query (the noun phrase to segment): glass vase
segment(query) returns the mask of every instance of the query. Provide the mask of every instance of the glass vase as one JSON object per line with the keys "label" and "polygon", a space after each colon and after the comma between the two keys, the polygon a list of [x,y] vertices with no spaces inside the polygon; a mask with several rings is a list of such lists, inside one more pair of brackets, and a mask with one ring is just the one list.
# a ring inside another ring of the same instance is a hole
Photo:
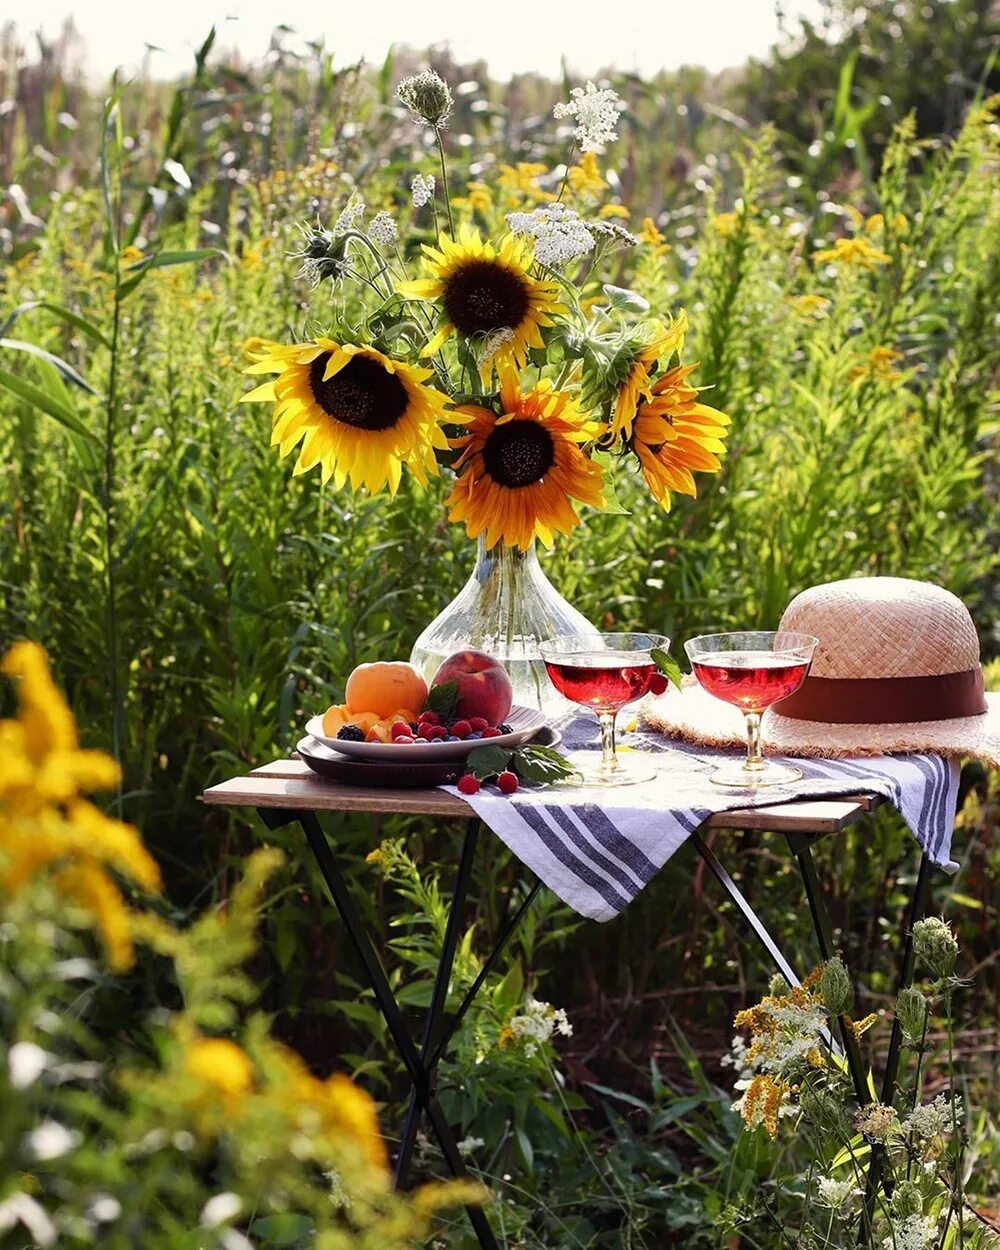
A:
{"label": "glass vase", "polygon": [[551,685],[539,652],[539,643],[553,637],[573,634],[598,635],[595,627],[560,595],[541,569],[533,541],[527,551],[499,544],[488,550],[481,536],[473,572],[460,592],[422,632],[411,651],[410,662],[430,681],[443,659],[462,649],[482,650],[503,662],[513,682],[515,704],[557,714],[573,707]]}

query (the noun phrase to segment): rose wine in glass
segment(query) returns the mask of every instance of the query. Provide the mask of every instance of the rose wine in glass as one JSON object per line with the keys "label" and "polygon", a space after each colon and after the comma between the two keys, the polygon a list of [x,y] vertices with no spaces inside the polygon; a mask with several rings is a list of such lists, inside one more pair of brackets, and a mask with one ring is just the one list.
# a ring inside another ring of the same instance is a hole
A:
{"label": "rose wine in glass", "polygon": [[602,755],[599,763],[581,770],[584,784],[598,786],[619,786],[649,780],[656,774],[648,758],[629,755],[628,759],[619,758],[616,752],[616,715],[621,708],[647,694],[658,669],[651,652],[656,649],[667,650],[669,639],[660,635],[632,633],[605,633],[594,636],[564,636],[541,644],[540,653],[552,684],[567,699],[596,713],[601,729]]}
{"label": "rose wine in glass", "polygon": [[764,761],[760,748],[760,717],[766,709],[793,694],[806,678],[818,640],[813,636],[786,631],[748,631],[696,637],[684,645],[695,677],[708,693],[741,709],[746,719],[747,757],[740,765],[724,764],[710,778],[715,784],[743,788],[789,783],[802,777],[801,771],[793,766]]}

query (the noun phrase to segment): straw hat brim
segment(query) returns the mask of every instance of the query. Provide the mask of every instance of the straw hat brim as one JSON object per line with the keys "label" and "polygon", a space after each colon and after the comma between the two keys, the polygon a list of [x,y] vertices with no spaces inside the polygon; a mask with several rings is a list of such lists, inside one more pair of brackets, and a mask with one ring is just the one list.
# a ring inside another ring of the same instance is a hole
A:
{"label": "straw hat brim", "polygon": [[[977,716],[944,720],[885,724],[831,724],[783,717],[770,708],[762,719],[762,742],[765,750],[777,755],[830,758],[908,753],[929,753],[947,756],[976,758],[1000,768],[1000,694],[986,694],[987,711]],[[641,705],[640,720],[645,727],[700,745],[718,747],[743,746],[745,742],[744,718],[739,709],[708,694],[693,678],[686,679],[683,691],[672,690]]]}

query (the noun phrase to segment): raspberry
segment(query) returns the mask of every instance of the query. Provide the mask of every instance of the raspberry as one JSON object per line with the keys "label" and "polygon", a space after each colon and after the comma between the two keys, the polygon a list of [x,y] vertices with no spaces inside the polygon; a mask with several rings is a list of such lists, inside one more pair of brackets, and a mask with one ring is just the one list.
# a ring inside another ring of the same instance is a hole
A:
{"label": "raspberry", "polygon": [[390,733],[394,739],[400,736],[412,735],[412,730],[409,723],[401,720],[396,720],[390,727]]}
{"label": "raspberry", "polygon": [[516,774],[510,771],[505,771],[500,773],[497,779],[497,785],[501,793],[508,795],[513,794],[518,788],[519,783]]}
{"label": "raspberry", "polygon": [[485,739],[501,736],[501,732],[499,728],[491,726],[488,726],[482,730],[482,738]]}
{"label": "raspberry", "polygon": [[445,740],[447,736],[447,730],[442,724],[427,726],[428,737],[433,741]]}
{"label": "raspberry", "polygon": [[430,710],[421,713],[417,720],[421,724],[437,725],[441,723],[441,719],[437,712]]}
{"label": "raspberry", "polygon": [[650,680],[649,691],[654,695],[661,695],[666,692],[669,687],[669,682],[667,678],[664,674],[658,672],[653,674]]}
{"label": "raspberry", "polygon": [[349,724],[342,727],[337,734],[337,739],[346,741],[363,742],[367,739],[365,732],[353,724]]}
{"label": "raspberry", "polygon": [[461,739],[467,738],[477,726],[472,724],[469,720],[462,719],[453,723],[451,727],[451,732],[457,737]]}
{"label": "raspberry", "polygon": [[481,786],[480,780],[472,774],[466,774],[461,777],[457,783],[457,788],[461,793],[470,795],[476,793],[480,790]]}
{"label": "raspberry", "polygon": [[472,717],[468,719],[472,731],[477,731],[485,733],[486,729],[490,727],[489,723],[485,718],[479,717]]}
{"label": "raspberry", "polygon": [[414,744],[415,738],[409,734],[404,735],[400,734],[393,738],[393,744],[407,745]]}

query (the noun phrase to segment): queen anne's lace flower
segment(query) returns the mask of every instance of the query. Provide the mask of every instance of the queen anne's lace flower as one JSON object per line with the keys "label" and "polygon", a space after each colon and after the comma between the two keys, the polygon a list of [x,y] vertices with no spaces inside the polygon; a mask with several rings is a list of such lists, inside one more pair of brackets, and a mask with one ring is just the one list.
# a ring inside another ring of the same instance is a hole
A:
{"label": "queen anne's lace flower", "polygon": [[549,1041],[555,1032],[567,1037],[572,1035],[572,1029],[564,1009],[556,1009],[550,1004],[529,995],[526,1000],[524,1013],[513,1017],[507,1028],[512,1039],[524,1041],[524,1053],[529,1058],[535,1055],[540,1047]]}
{"label": "queen anne's lace flower", "polygon": [[340,236],[354,229],[362,219],[366,208],[364,201],[355,193],[351,197],[335,223],[332,232],[335,238]]}
{"label": "queen anne's lace flower", "polygon": [[839,1211],[849,1204],[854,1197],[862,1193],[861,1189],[848,1180],[838,1180],[831,1177],[823,1177],[818,1182],[818,1202],[832,1210]]}
{"label": "queen anne's lace flower", "polygon": [[885,1142],[897,1125],[897,1113],[893,1107],[877,1103],[873,1103],[859,1109],[855,1117],[855,1127],[868,1141]]}
{"label": "queen anne's lace flower", "polygon": [[928,1140],[946,1135],[952,1130],[953,1124],[961,1121],[964,1109],[956,1103],[953,1108],[952,1100],[941,1094],[931,1102],[914,1109],[901,1126],[904,1133],[922,1140]]}
{"label": "queen anne's lace flower", "polygon": [[424,206],[433,199],[436,184],[434,176],[417,174],[411,184],[411,191],[413,207],[420,208]]}
{"label": "queen anne's lace flower", "polygon": [[613,89],[607,88],[601,89],[589,80],[585,88],[572,89],[570,101],[556,104],[553,115],[558,119],[575,116],[574,137],[583,152],[599,151],[603,145],[617,139],[617,126],[620,112],[624,110],[625,104]]}
{"label": "queen anne's lace flower", "polygon": [[883,1240],[884,1250],[924,1250],[936,1240],[938,1230],[936,1222],[919,1215],[909,1216],[896,1224],[889,1236]]}
{"label": "queen anne's lace flower", "polygon": [[381,211],[373,218],[369,226],[368,232],[371,238],[376,244],[386,247],[392,246],[398,238],[398,232],[395,220],[387,211]]}
{"label": "queen anne's lace flower", "polygon": [[553,203],[535,209],[531,212],[514,212],[507,215],[507,223],[513,234],[530,235],[535,238],[535,258],[539,263],[552,267],[559,266],[577,258],[592,250],[595,244],[593,235],[575,211],[560,203]]}

